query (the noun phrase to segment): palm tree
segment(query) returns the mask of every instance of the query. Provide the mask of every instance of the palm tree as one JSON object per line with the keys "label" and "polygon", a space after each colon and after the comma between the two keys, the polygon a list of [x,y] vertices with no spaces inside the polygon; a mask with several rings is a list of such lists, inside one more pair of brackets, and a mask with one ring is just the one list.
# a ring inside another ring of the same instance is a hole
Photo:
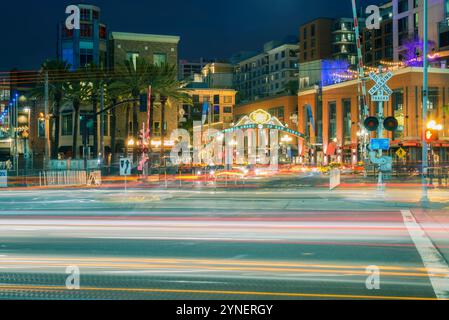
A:
{"label": "palm tree", "polygon": [[[138,100],[141,93],[144,93],[148,87],[148,76],[149,64],[144,58],[136,58],[135,63],[131,60],[124,61],[124,66],[120,68],[116,74],[118,80],[113,82],[110,87],[110,90],[122,98],[130,98],[135,100],[132,107],[133,113],[132,122],[133,136],[136,137],[138,132],[138,113],[137,109],[139,104]],[[127,104],[126,117],[126,137],[130,136],[129,129],[129,112],[130,106]]]}
{"label": "palm tree", "polygon": [[[123,98],[130,98],[134,100],[133,107],[133,136],[136,137],[138,132],[138,113],[137,109],[139,104],[139,96],[147,92],[148,87],[151,86],[153,97],[158,96],[161,103],[161,135],[163,140],[164,128],[165,102],[169,99],[186,102],[190,102],[189,96],[181,90],[182,85],[177,79],[177,73],[176,66],[167,64],[155,65],[148,62],[143,58],[137,58],[134,62],[130,60],[125,61],[123,67],[116,73],[117,80],[110,85],[110,90]],[[129,136],[128,124],[129,122],[129,109],[127,109],[126,116],[126,136]]]}
{"label": "palm tree", "polygon": [[[63,101],[71,102],[74,113],[74,128],[73,132],[72,149],[73,157],[75,160],[78,156],[77,143],[79,133],[78,132],[78,128],[80,116],[80,108],[82,103],[89,101],[91,95],[92,89],[92,85],[87,82],[82,81],[78,80],[84,76],[80,73],[80,77],[73,76],[73,80],[65,81],[63,87],[65,95]],[[73,73],[74,75],[82,72],[77,71]]]}
{"label": "palm tree", "polygon": [[[87,64],[82,70],[81,68],[85,80],[91,85],[87,88],[91,88],[89,94],[92,105],[92,114],[95,115],[98,111],[98,105],[101,87],[106,76],[103,70],[94,64]],[[99,153],[98,130],[98,117],[93,118],[93,133],[94,147],[94,151],[97,155]]]}
{"label": "palm tree", "polygon": [[30,91],[30,96],[36,98],[42,99],[45,95],[45,82],[44,78],[46,73],[48,73],[48,87],[49,99],[52,103],[52,109],[50,110],[55,126],[55,134],[53,138],[53,142],[51,148],[51,159],[57,159],[58,154],[60,130],[60,111],[61,105],[64,95],[64,91],[63,84],[69,73],[70,66],[66,61],[48,60],[42,64],[40,73],[41,79],[38,85]]}

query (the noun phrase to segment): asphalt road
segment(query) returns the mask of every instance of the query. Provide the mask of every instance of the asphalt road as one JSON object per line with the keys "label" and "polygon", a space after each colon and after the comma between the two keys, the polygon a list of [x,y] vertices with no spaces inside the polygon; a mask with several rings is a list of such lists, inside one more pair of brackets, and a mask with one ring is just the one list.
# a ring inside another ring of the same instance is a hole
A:
{"label": "asphalt road", "polygon": [[[437,220],[433,219],[430,211],[419,210],[402,192],[392,193],[386,197],[361,190],[338,191],[333,193],[306,188],[300,192],[286,189],[266,191],[249,190],[193,191],[122,190],[6,191],[0,193],[0,297],[6,299],[278,299],[427,299],[444,298],[449,291],[447,265],[444,259],[433,265],[428,246],[435,245],[435,250],[442,253],[449,247],[445,202],[441,202]],[[80,290],[66,288],[67,266],[80,270]],[[367,289],[368,267],[380,271],[379,289]],[[417,219],[411,222],[404,218],[405,211]],[[432,196],[444,198],[445,194]]]}

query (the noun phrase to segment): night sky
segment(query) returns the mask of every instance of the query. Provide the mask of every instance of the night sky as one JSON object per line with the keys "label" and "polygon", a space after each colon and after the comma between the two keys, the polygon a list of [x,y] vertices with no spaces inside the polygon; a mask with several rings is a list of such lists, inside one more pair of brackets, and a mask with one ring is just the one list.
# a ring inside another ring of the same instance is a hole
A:
{"label": "night sky", "polygon": [[[225,59],[238,51],[258,51],[266,41],[281,39],[287,35],[297,35],[299,25],[318,17],[336,17],[341,16],[352,17],[351,0],[208,0],[95,0],[78,2],[98,5],[102,10],[102,22],[107,24],[109,31],[181,35],[180,58],[195,59],[199,57]],[[29,70],[38,69],[43,60],[55,57],[56,47],[56,26],[58,21],[65,20],[65,7],[74,1],[56,0],[4,0],[1,7],[2,13],[0,20],[0,71],[6,71],[14,67]],[[375,0],[364,0],[364,5],[380,2]]]}

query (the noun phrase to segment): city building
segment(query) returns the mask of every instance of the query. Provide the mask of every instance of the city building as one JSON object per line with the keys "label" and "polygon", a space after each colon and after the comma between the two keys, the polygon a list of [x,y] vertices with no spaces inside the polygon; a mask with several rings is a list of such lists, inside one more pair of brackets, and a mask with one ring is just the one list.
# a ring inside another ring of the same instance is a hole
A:
{"label": "city building", "polygon": [[381,15],[380,28],[371,30],[364,28],[361,34],[361,41],[363,45],[362,49],[363,55],[363,61],[365,65],[375,67],[381,64],[381,61],[392,61],[394,56],[393,55],[393,2],[388,2],[381,5],[380,10]]}
{"label": "city building", "polygon": [[[359,137],[361,132],[359,124],[358,95],[359,80],[352,80],[320,88],[315,88],[300,92],[298,96],[298,131],[304,133],[306,137],[300,141],[300,154],[303,162],[317,164],[327,164],[331,162],[338,162],[348,164],[355,164],[361,160]],[[422,68],[407,67],[396,70],[388,85],[393,91],[390,101],[384,104],[384,117],[393,116],[398,120],[399,126],[395,132],[384,132],[384,136],[392,139],[389,155],[393,157],[395,162],[399,162],[396,152],[401,146],[407,153],[405,161],[410,164],[421,161],[421,147],[422,135],[421,128],[423,128],[421,107],[422,103]],[[449,158],[449,111],[447,107],[449,100],[449,70],[440,68],[429,68],[429,109],[428,120],[434,120],[445,128],[439,135],[439,140],[432,144],[432,162],[447,162]],[[370,115],[375,116],[377,112],[377,103],[369,100]],[[374,82],[370,81],[366,84],[369,91]],[[370,137],[375,137],[374,132]]]}
{"label": "city building", "polygon": [[209,63],[204,66],[201,71],[202,76],[204,81],[209,88],[233,88],[233,73],[234,69],[233,65],[228,63],[212,62],[214,63]]}
{"label": "city building", "polygon": [[[369,66],[375,66],[379,65],[381,61],[402,61],[408,64],[413,64],[422,52],[422,45],[424,28],[423,27],[423,14],[422,1],[416,0],[392,0],[381,5],[381,14],[380,29],[369,30],[365,29],[362,34],[363,49],[364,55],[364,63]],[[429,1],[428,12],[428,33],[429,49],[432,54],[449,50],[449,5],[447,0],[433,0]],[[439,55],[438,60],[447,61],[449,54],[446,52],[443,56]]]}
{"label": "city building", "polygon": [[[180,36],[129,33],[111,32],[109,39],[109,49],[111,69],[123,68],[124,62],[129,59],[135,63],[137,58],[145,58],[149,63],[158,64],[168,64],[177,66],[178,62],[178,45],[180,40]],[[153,142],[155,147],[162,145],[160,140],[162,125],[164,125],[164,131],[167,135],[174,129],[178,128],[178,106],[176,102],[172,101],[168,101],[165,107],[164,118],[164,124],[161,124],[161,105],[160,101],[155,101],[152,109],[151,133],[155,140]],[[127,141],[131,138],[136,139],[137,137],[126,136],[126,126],[128,126],[128,132],[133,133],[132,112],[132,108],[127,108],[123,106],[115,110],[116,121],[116,125],[114,153],[124,153],[127,145]],[[139,109],[138,118],[138,123],[146,123],[147,115],[147,109]],[[130,113],[128,117],[131,121],[127,124],[125,120],[127,109]],[[141,130],[140,126],[137,130]]]}
{"label": "city building", "polygon": [[247,57],[243,60],[236,62],[234,73],[234,88],[238,91],[239,97],[239,101],[244,102],[255,100],[274,95],[288,91],[287,86],[288,82],[297,82],[298,60],[298,46],[296,38],[290,38],[284,42],[276,41],[272,41],[265,44],[262,52],[251,57]]}
{"label": "city building", "polygon": [[101,22],[101,11],[99,7],[85,4],[77,4],[80,9],[80,30],[74,29],[70,30],[66,28],[65,22],[60,22],[58,26],[57,45],[57,56],[59,60],[65,61],[71,65],[72,71],[79,68],[92,63],[103,68],[107,68],[107,54],[108,50],[107,45],[107,30],[106,25]]}
{"label": "city building", "polygon": [[299,27],[299,64],[312,61],[332,58],[333,42],[333,31],[335,27],[334,19],[328,18],[318,18]]}
{"label": "city building", "polygon": [[357,54],[353,19],[347,18],[339,18],[335,19],[327,18],[318,18],[299,27],[299,69],[298,74],[299,90],[307,89],[316,86],[323,86],[343,81],[340,79],[335,79],[334,74],[341,73],[342,70],[346,70],[357,63]]}
{"label": "city building", "polygon": [[149,62],[155,64],[161,64],[166,63],[177,66],[178,64],[178,45],[180,40],[179,36],[145,34],[115,32],[111,32],[109,39],[109,46],[110,66],[112,69],[123,64],[125,60],[130,60],[134,61],[139,57],[144,58]]}
{"label": "city building", "polygon": [[233,116],[234,114],[236,99],[236,92],[234,89],[226,88],[209,88],[206,83],[200,82],[191,82],[185,88],[185,92],[191,96],[193,104],[191,105],[183,105],[181,113],[180,122],[181,126],[187,129],[191,129],[194,121],[202,121],[203,119],[204,104],[207,103],[208,106],[204,126],[207,128],[213,128],[219,130],[223,130],[231,126],[234,120]]}
{"label": "city building", "polygon": [[354,27],[354,23],[352,18],[340,18],[334,20],[333,24],[332,33],[332,58],[335,60],[343,60],[348,61],[350,65],[356,65],[357,61],[357,52],[355,36]]}
{"label": "city building", "polygon": [[178,79],[182,81],[190,81],[194,80],[195,75],[199,75],[201,74],[203,69],[206,65],[207,64],[213,62],[212,60],[209,61],[202,58],[200,58],[199,61],[191,61],[183,59],[179,61],[179,68],[178,66],[179,72]]}

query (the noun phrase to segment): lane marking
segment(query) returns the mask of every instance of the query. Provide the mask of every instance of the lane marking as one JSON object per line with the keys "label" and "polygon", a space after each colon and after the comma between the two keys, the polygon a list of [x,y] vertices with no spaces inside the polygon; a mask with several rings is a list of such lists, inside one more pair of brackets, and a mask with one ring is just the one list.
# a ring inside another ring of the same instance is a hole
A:
{"label": "lane marking", "polygon": [[[438,300],[434,298],[416,297],[386,296],[347,295],[341,294],[324,294],[302,293],[274,292],[229,291],[209,290],[189,290],[181,289],[137,288],[117,288],[81,287],[80,291],[102,291],[148,293],[183,293],[196,294],[227,295],[240,295],[271,296],[305,298],[323,298],[328,299],[332,298],[337,299],[357,299],[380,300]],[[17,290],[40,291],[51,290],[49,291],[62,290],[73,294],[73,290],[69,290],[65,287],[51,286],[34,286],[12,285],[0,285],[0,290]]]}
{"label": "lane marking", "polygon": [[[436,296],[439,299],[449,299],[449,267],[443,256],[441,255],[425,232],[417,222],[410,210],[400,210],[405,224],[419,254],[427,270],[430,281]],[[437,268],[439,271],[439,277],[431,270],[436,270]]]}

